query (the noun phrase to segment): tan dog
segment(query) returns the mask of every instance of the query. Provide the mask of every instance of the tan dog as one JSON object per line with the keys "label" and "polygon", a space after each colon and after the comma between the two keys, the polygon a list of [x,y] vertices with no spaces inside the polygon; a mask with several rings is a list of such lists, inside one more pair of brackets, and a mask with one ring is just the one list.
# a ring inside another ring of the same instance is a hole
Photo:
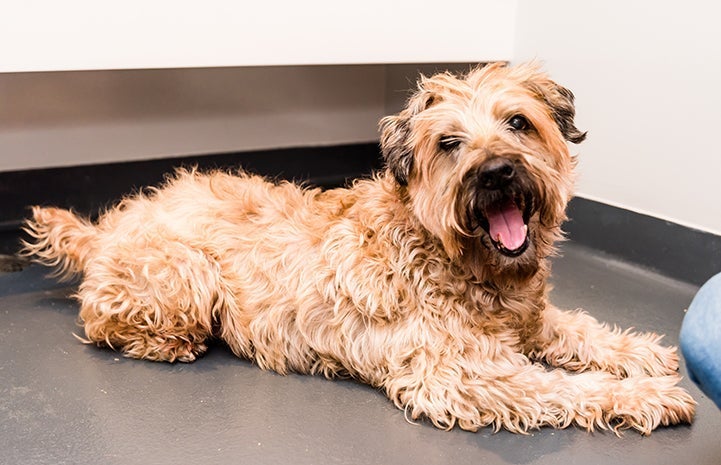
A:
{"label": "tan dog", "polygon": [[280,373],[294,372],[352,377],[382,389],[411,419],[425,417],[438,427],[474,430],[487,425],[520,433],[546,425],[562,428],[574,423],[590,430],[632,428],[648,435],[657,426],[692,421],[695,402],[678,384],[676,349],[659,346],[659,336],[611,330],[583,312],[563,312],[548,302],[549,261],[572,190],[574,162],[565,141],[580,142],[586,137],[574,125],[573,95],[530,64],[513,67],[490,65],[458,78],[446,73],[423,79],[402,113],[381,120],[381,145],[388,169],[371,179],[358,181],[350,188],[324,192],[287,183],[274,184],[255,176],[180,171],[162,188],[126,199],[93,224],[61,209],[35,208],[26,229],[33,238],[24,250],[39,262],[58,267],[59,276],[83,275],[79,289],[80,315],[88,340],[120,350],[129,357],[168,361],[192,361],[206,350],[206,339],[215,336],[226,342],[235,354]]}

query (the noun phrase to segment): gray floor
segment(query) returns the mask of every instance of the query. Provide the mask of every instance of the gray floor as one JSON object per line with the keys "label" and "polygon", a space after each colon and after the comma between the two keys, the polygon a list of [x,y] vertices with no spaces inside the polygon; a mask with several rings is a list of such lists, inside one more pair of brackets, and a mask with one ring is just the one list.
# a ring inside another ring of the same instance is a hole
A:
{"label": "gray floor", "polygon": [[[440,431],[427,424],[413,425],[379,391],[350,381],[332,381],[300,375],[282,376],[260,370],[232,356],[224,346],[214,346],[208,355],[193,364],[163,364],[125,359],[112,352],[81,344],[71,334],[75,331],[76,303],[68,297],[74,288],[42,278],[45,271],[33,266],[21,272],[0,274],[0,464],[175,464],[186,463],[231,464],[251,463],[266,464],[543,464],[721,464],[721,413],[687,380],[683,381],[700,404],[694,425],[660,429],[647,438],[629,431],[620,439],[609,433],[590,434],[575,428],[559,431],[544,429],[526,437],[507,433]],[[683,313],[696,288],[622,263],[572,244],[565,245],[563,258],[556,260],[553,297],[558,306],[569,308],[583,307],[600,319],[623,326],[668,333],[667,342],[675,345]]]}

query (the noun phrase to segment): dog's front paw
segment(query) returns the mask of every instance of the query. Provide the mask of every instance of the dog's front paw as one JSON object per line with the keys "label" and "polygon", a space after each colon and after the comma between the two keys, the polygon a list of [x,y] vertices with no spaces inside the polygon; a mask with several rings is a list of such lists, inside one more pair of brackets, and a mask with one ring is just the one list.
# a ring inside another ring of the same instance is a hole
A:
{"label": "dog's front paw", "polygon": [[612,357],[606,369],[621,378],[645,375],[655,377],[673,375],[679,371],[679,356],[676,347],[663,346],[658,343],[663,337],[653,333],[641,334],[626,333],[621,340],[614,357]]}
{"label": "dog's front paw", "polygon": [[621,381],[620,388],[612,392],[612,406],[605,412],[605,420],[609,427],[619,434],[621,430],[632,428],[647,436],[657,427],[683,423],[690,423],[694,417],[696,403],[690,395],[682,388],[677,385],[681,378],[675,374],[670,376],[628,378]]}
{"label": "dog's front paw", "polygon": [[679,371],[679,355],[676,347],[670,347],[655,344],[649,347],[649,349],[652,353],[644,369],[647,374],[654,376],[672,375]]}

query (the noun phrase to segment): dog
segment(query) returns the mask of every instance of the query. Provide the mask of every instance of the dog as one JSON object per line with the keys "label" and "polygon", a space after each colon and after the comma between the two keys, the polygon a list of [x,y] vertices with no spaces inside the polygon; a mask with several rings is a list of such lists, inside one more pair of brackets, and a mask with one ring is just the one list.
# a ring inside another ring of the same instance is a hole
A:
{"label": "dog", "polygon": [[380,120],[380,148],[386,166],[371,177],[355,181],[350,187],[323,191],[286,182],[272,182],[248,173],[177,171],[163,186],[128,197],[93,222],[62,209],[34,207],[25,227],[28,237],[22,254],[55,269],[59,279],[82,275],[76,296],[87,341],[118,350],[128,357],[169,362],[191,362],[206,351],[209,338],[220,338],[238,356],[251,360],[262,369],[353,378],[383,390],[409,420],[425,419],[440,428],[476,431],[483,427],[522,433],[542,427],[565,428],[572,424],[592,431],[634,429],[646,435],[659,426],[692,422],[696,402],[679,385],[677,349],[660,345],[661,336],[611,329],[582,311],[562,311],[549,302],[550,263],[573,189],[575,160],[566,142],[579,143],[587,136],[575,126],[574,94],[553,81],[535,63],[515,65],[493,64],[474,69],[463,75],[444,73],[422,78],[403,111]]}

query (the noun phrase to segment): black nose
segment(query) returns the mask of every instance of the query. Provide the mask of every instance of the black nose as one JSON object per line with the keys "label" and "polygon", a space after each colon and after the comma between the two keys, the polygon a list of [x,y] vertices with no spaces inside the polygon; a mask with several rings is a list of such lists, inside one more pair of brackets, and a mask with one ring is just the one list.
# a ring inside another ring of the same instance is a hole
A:
{"label": "black nose", "polygon": [[490,190],[498,190],[507,186],[513,179],[515,175],[515,171],[514,166],[511,160],[504,158],[496,157],[487,161],[481,166],[480,175],[480,181],[481,187]]}

